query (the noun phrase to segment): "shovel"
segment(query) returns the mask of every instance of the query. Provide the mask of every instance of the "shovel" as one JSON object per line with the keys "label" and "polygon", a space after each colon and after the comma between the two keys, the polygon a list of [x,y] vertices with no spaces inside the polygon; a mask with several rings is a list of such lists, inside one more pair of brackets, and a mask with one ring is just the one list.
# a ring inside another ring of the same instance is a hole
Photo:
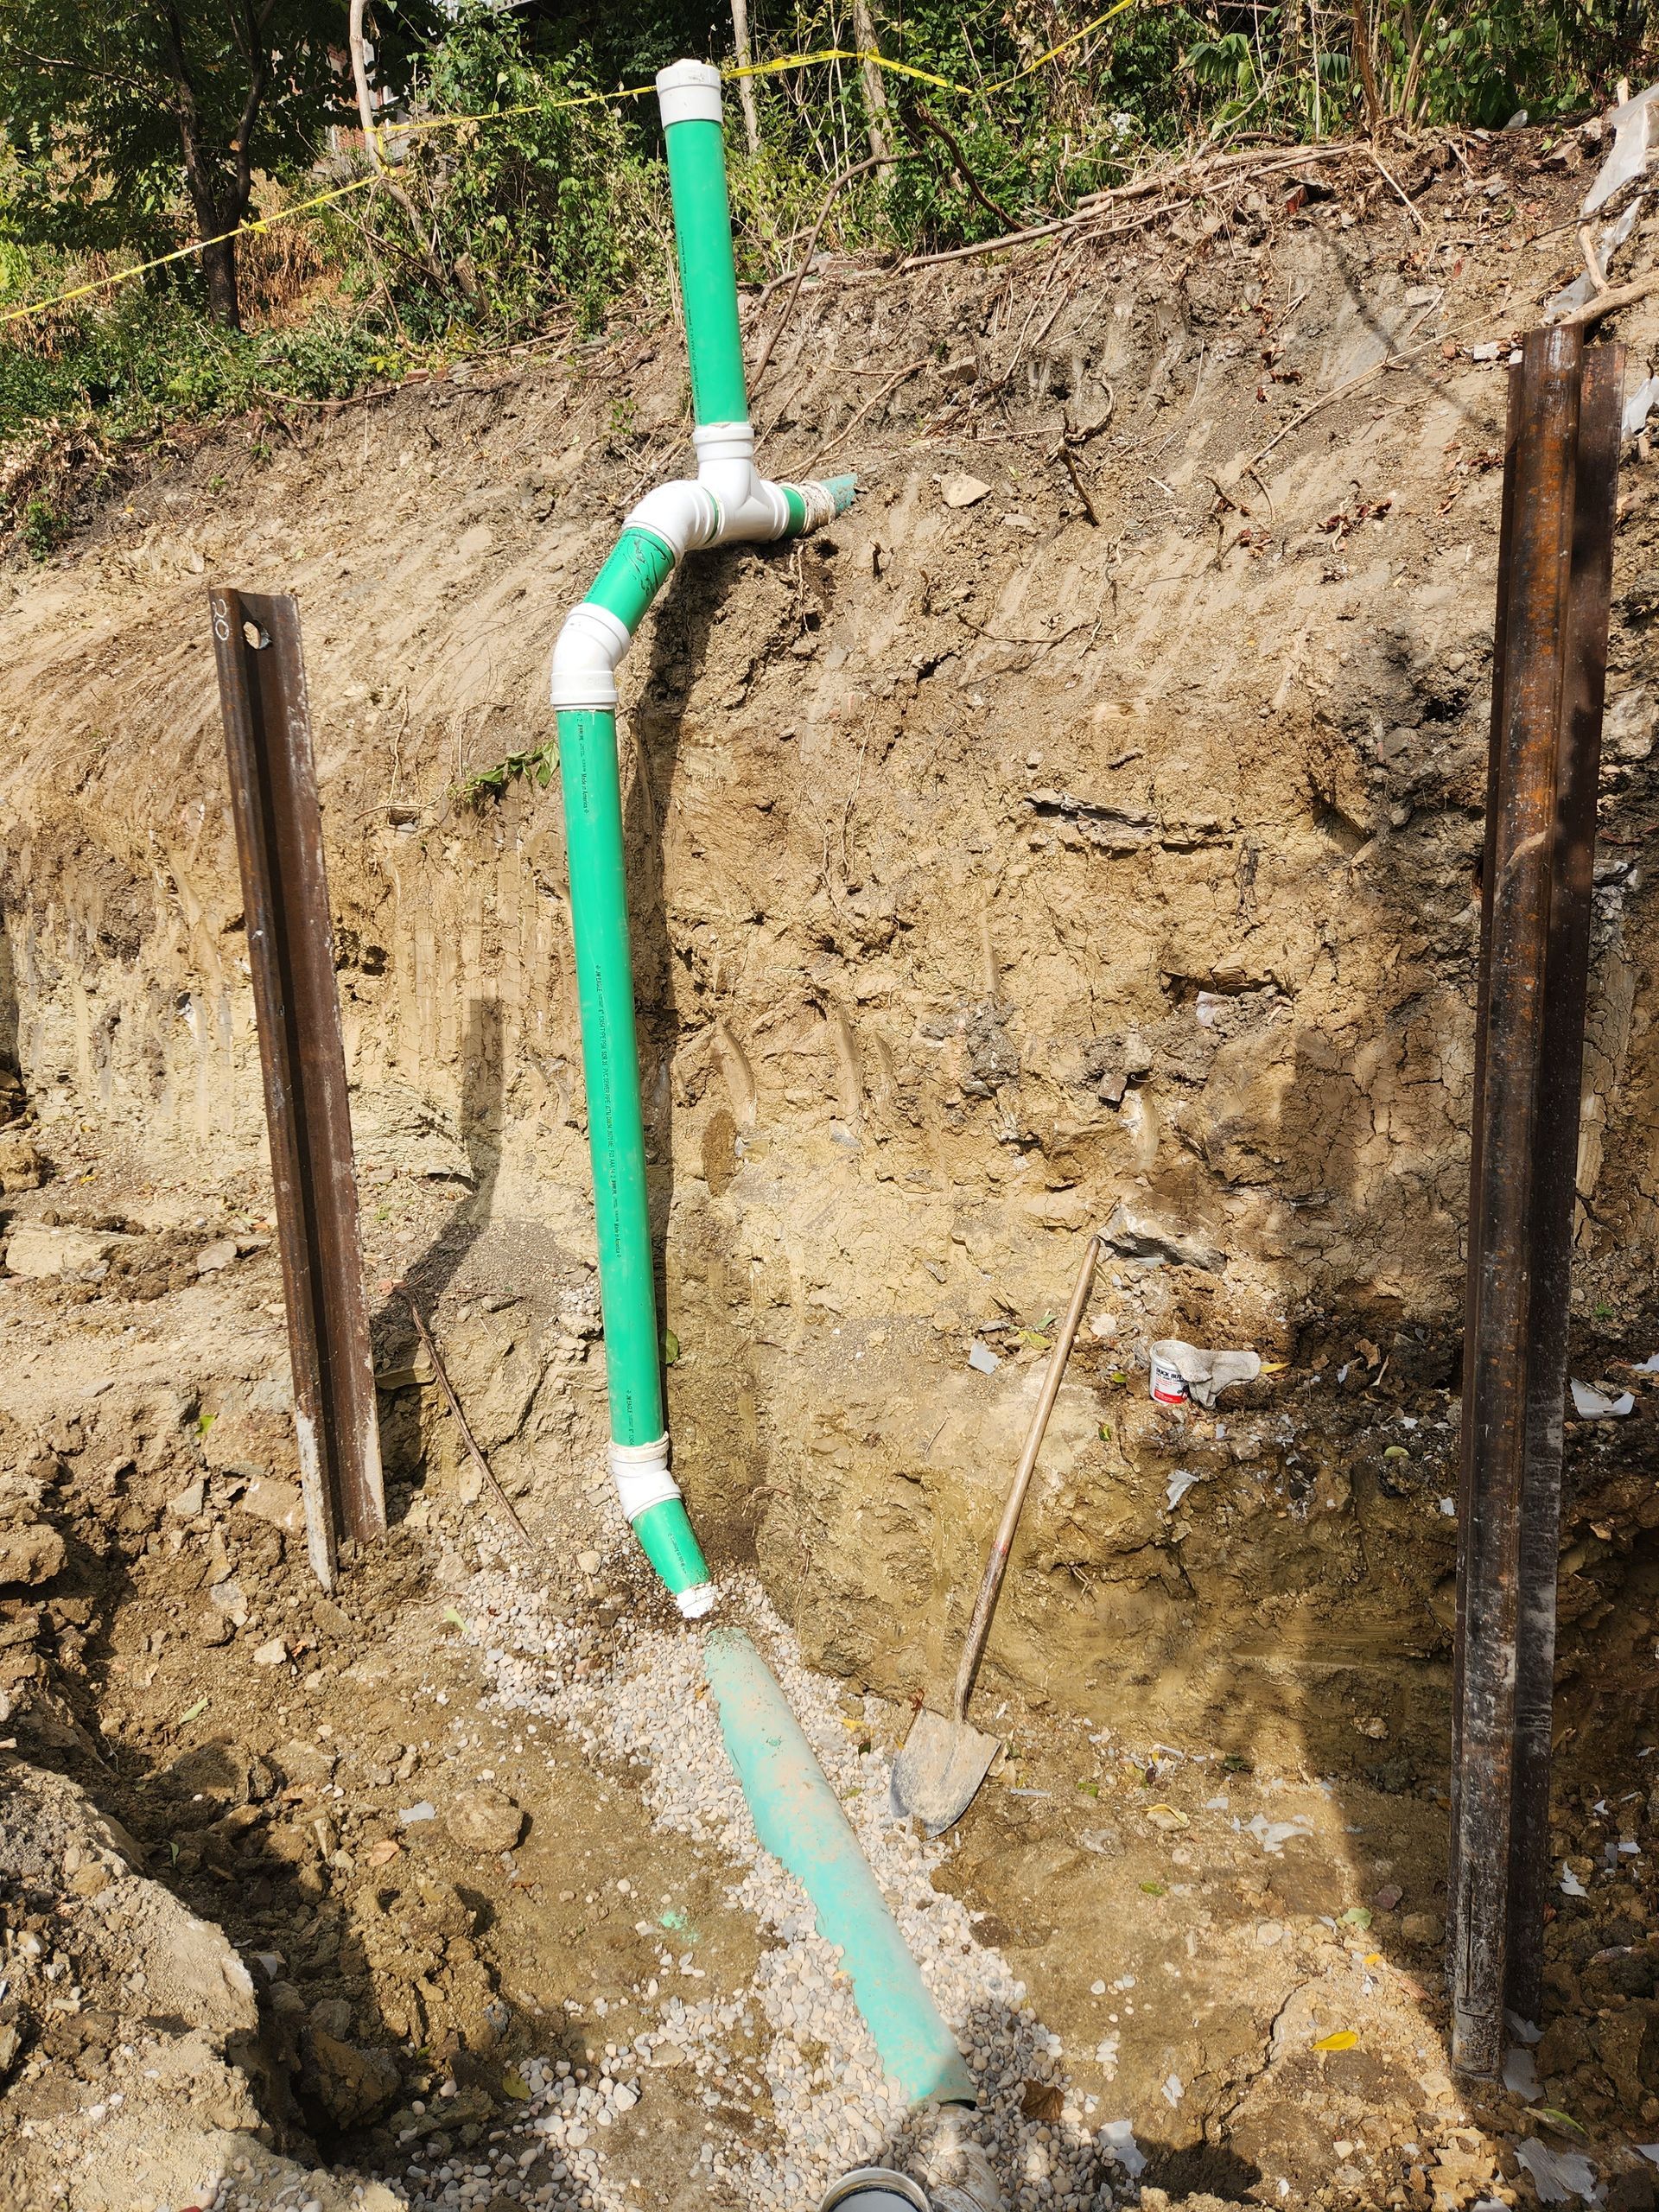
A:
{"label": "shovel", "polygon": [[969,1726],[966,1716],[1027,1490],[1104,1243],[1097,1231],[1090,1236],[1068,1311],[1054,1344],[1031,1425],[979,1588],[955,1683],[952,1715],[948,1720],[924,1708],[918,1711],[892,1770],[889,1796],[894,1815],[919,1817],[929,1836],[937,1835],[957,1821],[973,1800],[1001,1746],[1001,1739]]}

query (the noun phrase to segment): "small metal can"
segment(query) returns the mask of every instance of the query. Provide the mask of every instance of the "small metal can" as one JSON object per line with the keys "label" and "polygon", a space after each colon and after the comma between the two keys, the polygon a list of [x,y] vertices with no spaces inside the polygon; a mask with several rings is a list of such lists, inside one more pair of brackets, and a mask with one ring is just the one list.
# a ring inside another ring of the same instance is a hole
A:
{"label": "small metal can", "polygon": [[1179,1368],[1159,1346],[1154,1345],[1150,1351],[1150,1395],[1154,1402],[1166,1405],[1179,1405],[1187,1402],[1189,1396],[1188,1386]]}

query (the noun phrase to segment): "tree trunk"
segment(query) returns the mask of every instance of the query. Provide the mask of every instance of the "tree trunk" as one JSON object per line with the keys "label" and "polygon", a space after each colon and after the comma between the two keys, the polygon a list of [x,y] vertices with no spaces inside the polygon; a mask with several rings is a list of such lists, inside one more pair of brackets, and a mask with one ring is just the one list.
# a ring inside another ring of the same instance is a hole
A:
{"label": "tree trunk", "polygon": [[357,101],[366,153],[371,164],[404,215],[430,280],[441,289],[445,284],[445,273],[429,237],[426,233],[413,202],[402,183],[392,175],[383,152],[368,82],[364,29],[365,0],[350,0],[348,34]]}
{"label": "tree trunk", "polygon": [[[867,128],[871,153],[883,181],[891,176],[893,169],[893,143],[890,111],[882,73],[877,61],[866,58],[860,66],[867,110]],[[868,56],[879,51],[874,13],[870,0],[852,0],[855,42],[861,54]]]}
{"label": "tree trunk", "polygon": [[1379,97],[1375,74],[1367,0],[1353,0],[1354,42],[1355,58],[1362,80],[1367,116],[1368,135],[1374,140],[1379,136],[1382,118]]}
{"label": "tree trunk", "polygon": [[203,248],[201,263],[207,291],[210,310],[215,321],[232,329],[240,330],[239,296],[235,241],[228,240]]}
{"label": "tree trunk", "polygon": [[[750,156],[759,155],[760,143],[759,120],[753,79],[747,75],[738,78],[739,96]],[[747,68],[753,65],[753,55],[750,33],[747,0],[731,0],[736,52],[740,67]]]}

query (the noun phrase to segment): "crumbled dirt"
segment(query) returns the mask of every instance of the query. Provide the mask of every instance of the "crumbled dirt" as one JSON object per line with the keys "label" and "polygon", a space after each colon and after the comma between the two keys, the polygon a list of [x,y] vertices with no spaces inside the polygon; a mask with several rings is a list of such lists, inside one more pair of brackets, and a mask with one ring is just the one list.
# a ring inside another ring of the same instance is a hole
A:
{"label": "crumbled dirt", "polygon": [[[1640,849],[1656,817],[1647,650],[1659,528],[1649,465],[1627,455],[1615,579],[1573,1372],[1636,1390],[1629,1420],[1569,1425],[1559,1717],[1558,1854],[1570,1877],[1550,1928],[1540,2118],[1446,2078],[1441,1924],[1462,1227],[1503,362],[1471,350],[1532,321],[1566,267],[1581,181],[1522,133],[1415,153],[1397,177],[1416,214],[1368,166],[1251,189],[1218,228],[1063,240],[1013,264],[830,268],[756,401],[765,461],[779,476],[855,463],[852,513],[814,541],[690,564],[625,673],[625,785],[676,1468],[722,1567],[753,1564],[807,1658],[846,1682],[849,1721],[886,1745],[947,1684],[1083,1228],[1113,1221],[1116,1252],[1052,1421],[977,1708],[1013,1754],[963,1823],[944,1873],[1063,2040],[1072,2094],[1133,2119],[1150,2200],[1467,2206],[1531,2192],[1515,2145],[1584,2150],[1630,2212],[1653,2201],[1633,2144],[1659,2137],[1649,1760],[1658,1598],[1652,1157],[1657,1063],[1642,1002],[1653,925]],[[0,577],[8,637],[0,759],[0,1241],[45,1229],[88,1240],[60,1274],[0,1274],[0,1529],[31,1579],[0,1592],[0,1666],[43,1882],[7,1861],[12,1947],[31,1914],[135,2051],[180,2032],[106,1989],[67,1863],[102,1815],[119,1820],[142,1881],[226,1937],[248,1968],[257,2030],[213,2030],[226,2118],[284,2178],[324,2162],[401,2188],[419,2145],[499,2137],[533,2057],[597,2068],[646,2018],[633,1919],[605,1904],[601,1870],[682,1901],[735,1990],[754,1972],[721,1865],[652,1826],[626,1772],[601,1775],[486,1706],[475,1655],[445,1617],[477,1533],[462,1471],[405,1314],[376,1300],[393,1534],[320,1599],[299,1537],[285,1355],[238,890],[209,650],[204,579],[300,593],[372,1281],[407,1280],[432,1316],[480,1438],[606,1664],[642,1586],[614,1575],[574,988],[556,798],[531,776],[474,804],[467,779],[551,738],[545,656],[638,492],[683,464],[685,385],[677,340],[655,328],[573,360],[531,358],[339,413],[218,431],[99,512],[81,540],[34,575]],[[21,1973],[0,2002],[12,2194],[94,2206],[67,2164],[112,2075],[89,2080],[63,2015]],[[765,2111],[716,2117],[667,2069],[629,2168],[666,2203],[719,2202],[687,2149],[765,2135]],[[1268,1363],[1213,1414],[1168,1414],[1146,1398],[1146,1347],[1163,1336],[1250,1347]],[[522,1842],[481,1855],[455,1839],[467,1792],[497,1789],[528,1818]],[[183,2165],[111,2185],[111,2203],[179,2205]],[[1423,347],[1296,427],[1395,341]],[[1634,359],[1659,339],[1659,303],[1624,318]],[[985,497],[952,505],[943,480],[970,474]]]}

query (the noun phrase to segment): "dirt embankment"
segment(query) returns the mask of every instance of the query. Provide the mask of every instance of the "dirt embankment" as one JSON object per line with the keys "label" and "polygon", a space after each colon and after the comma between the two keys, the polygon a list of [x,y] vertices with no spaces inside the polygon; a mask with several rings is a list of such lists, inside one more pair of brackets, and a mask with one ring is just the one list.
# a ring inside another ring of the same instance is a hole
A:
{"label": "dirt embankment", "polygon": [[[808,290],[754,407],[774,473],[856,464],[857,505],[819,539],[692,563],[645,629],[625,673],[625,760],[645,1090],[663,1247],[677,1468],[717,1554],[750,1558],[822,1662],[900,1694],[940,1681],[1082,1226],[1109,1218],[1120,1250],[1057,1419],[992,1675],[1096,1719],[1132,1710],[1167,1738],[1273,1744],[1330,1768],[1376,1758],[1352,1724],[1381,1715],[1408,1764],[1436,1758],[1446,1716],[1455,1339],[1503,367],[1491,352],[1565,273],[1578,158],[1523,136],[1420,152],[1389,182],[1359,160],[1269,176],[1147,230],[912,273],[833,268]],[[435,1299],[480,1237],[580,1286],[590,1248],[582,1096],[557,798],[531,780],[467,804],[468,778],[550,740],[549,644],[638,490],[682,463],[685,380],[673,334],[642,330],[568,361],[522,361],[372,404],[226,431],[147,483],[43,571],[6,578],[0,1047],[16,1053],[48,1154],[72,1131],[159,1172],[259,1166],[263,1130],[204,599],[207,575],[301,595],[324,793],[360,1159],[370,1206]],[[1655,706],[1643,662],[1656,518],[1646,467],[1630,467],[1620,532],[1580,1248],[1580,1371],[1640,1351],[1655,1242],[1653,1059],[1638,1000],[1652,919],[1641,875]],[[483,1425],[527,1496],[550,1506],[599,1433],[592,1368],[480,1306],[442,1316],[486,1401]],[[1605,1610],[1652,1512],[1641,1422],[1579,1437],[1569,1621]],[[1145,1402],[1144,1346],[1161,1334],[1259,1349],[1273,1371],[1213,1419],[1169,1420]],[[433,1194],[448,1192],[447,1242],[422,1250]],[[1638,308],[1624,334],[1638,356],[1659,315]]]}

